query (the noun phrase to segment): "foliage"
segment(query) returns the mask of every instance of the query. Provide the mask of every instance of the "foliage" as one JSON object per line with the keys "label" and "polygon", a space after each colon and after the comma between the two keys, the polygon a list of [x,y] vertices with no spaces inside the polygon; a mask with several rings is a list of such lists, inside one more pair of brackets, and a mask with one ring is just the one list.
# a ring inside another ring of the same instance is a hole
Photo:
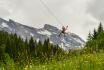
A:
{"label": "foliage", "polygon": [[104,50],[104,32],[102,24],[100,23],[98,27],[98,29],[94,29],[93,34],[89,33],[88,40],[85,46],[85,47],[87,51],[88,53],[88,51],[91,52],[99,52],[100,50]]}
{"label": "foliage", "polygon": [[49,61],[47,60],[49,60],[53,57],[55,58],[56,56],[58,61],[59,58],[58,57],[63,56],[65,54],[63,50],[57,45],[54,45],[50,43],[49,39],[45,40],[43,44],[41,41],[37,42],[31,37],[30,40],[28,40],[26,39],[25,41],[21,38],[15,34],[9,34],[5,32],[2,32],[1,30],[0,35],[0,59],[2,63],[6,65],[7,63],[7,59],[4,58],[7,57],[6,54],[8,54],[8,57],[8,58],[13,60],[14,63],[16,63],[16,65],[26,65],[34,63],[34,64],[39,62],[40,63],[44,63]]}

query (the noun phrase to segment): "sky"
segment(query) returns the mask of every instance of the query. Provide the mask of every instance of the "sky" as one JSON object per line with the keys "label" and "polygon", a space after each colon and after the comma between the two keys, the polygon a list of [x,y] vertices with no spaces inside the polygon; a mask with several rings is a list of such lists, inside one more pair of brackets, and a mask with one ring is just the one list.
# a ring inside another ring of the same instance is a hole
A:
{"label": "sky", "polygon": [[68,31],[76,34],[83,38],[85,40],[87,39],[88,33],[94,29],[94,28],[98,28],[97,27],[100,22],[101,21],[103,25],[104,19],[104,0],[42,0],[48,7],[51,11],[58,19],[62,23],[58,23],[55,18],[55,17],[51,15],[40,1],[41,0],[0,0],[0,17],[9,20],[7,19],[11,19],[15,20],[15,21],[25,25],[31,26],[36,28],[40,28],[44,26],[44,24],[48,24],[58,27],[60,30],[62,25],[67,26],[67,25],[69,26]]}

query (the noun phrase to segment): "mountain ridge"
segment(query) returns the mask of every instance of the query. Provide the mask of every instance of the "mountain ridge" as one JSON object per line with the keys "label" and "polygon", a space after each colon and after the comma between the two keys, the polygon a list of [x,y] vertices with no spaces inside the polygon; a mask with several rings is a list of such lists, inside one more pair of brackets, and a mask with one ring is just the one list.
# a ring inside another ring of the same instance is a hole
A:
{"label": "mountain ridge", "polygon": [[64,38],[63,34],[61,37],[58,36],[61,30],[54,26],[47,24],[45,24],[43,28],[36,28],[24,25],[14,21],[15,20],[9,19],[9,21],[5,20],[1,18],[0,19],[0,31],[4,31],[9,33],[9,34],[13,33],[11,34],[15,34],[15,33],[19,36],[25,40],[26,38],[29,39],[32,37],[36,40],[39,41],[39,40],[43,42],[44,42],[44,40],[49,38],[51,43],[55,44],[56,45],[57,44],[62,48],[65,50],[73,49],[77,48],[81,48],[85,42],[84,40],[77,35],[73,33],[68,32],[65,36]]}

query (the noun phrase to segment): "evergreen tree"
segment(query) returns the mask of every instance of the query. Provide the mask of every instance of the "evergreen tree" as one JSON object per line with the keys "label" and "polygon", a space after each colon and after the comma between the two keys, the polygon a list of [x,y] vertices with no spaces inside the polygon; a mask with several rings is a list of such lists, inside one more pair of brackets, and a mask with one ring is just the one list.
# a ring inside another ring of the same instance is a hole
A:
{"label": "evergreen tree", "polygon": [[98,27],[98,32],[103,32],[103,27],[101,21]]}
{"label": "evergreen tree", "polygon": [[87,41],[88,41],[92,40],[92,36],[90,32],[89,32]]}
{"label": "evergreen tree", "polygon": [[46,61],[52,56],[54,57],[55,56],[59,57],[57,56],[61,55],[61,57],[64,53],[58,45],[54,45],[50,43],[49,39],[45,40],[43,44],[40,40],[38,43],[35,39],[35,42],[31,36],[31,39],[29,40],[26,39],[25,41],[19,36],[16,35],[18,34],[9,34],[5,32],[0,32],[0,59],[2,59],[2,60],[6,58],[3,58],[6,52],[6,55],[7,53],[9,57],[13,59],[15,63],[23,64],[24,63],[28,64],[32,62],[33,59],[35,62],[35,58],[36,59],[41,62],[45,62]]}
{"label": "evergreen tree", "polygon": [[97,33],[96,29],[94,29],[93,38],[93,39],[97,39]]}
{"label": "evergreen tree", "polygon": [[95,28],[94,31],[92,35],[92,39],[90,41],[90,36],[91,38],[90,33],[88,37],[89,40],[87,41],[85,46],[87,47],[87,51],[88,50],[91,52],[96,51],[97,52],[102,49],[104,49],[104,32],[102,24],[100,23],[96,32]]}
{"label": "evergreen tree", "polygon": [[32,36],[29,41],[29,50],[31,53],[34,49],[35,47],[34,43],[35,44]]}

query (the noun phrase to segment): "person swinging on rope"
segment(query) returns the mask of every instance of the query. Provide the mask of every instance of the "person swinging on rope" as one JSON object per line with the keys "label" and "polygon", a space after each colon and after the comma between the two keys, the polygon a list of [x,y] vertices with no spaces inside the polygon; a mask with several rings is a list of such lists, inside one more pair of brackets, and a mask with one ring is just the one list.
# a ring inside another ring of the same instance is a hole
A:
{"label": "person swinging on rope", "polygon": [[62,33],[63,35],[64,33],[64,37],[65,36],[67,28],[69,27],[67,26],[65,27],[63,26],[62,25],[62,29],[59,35],[60,37]]}

